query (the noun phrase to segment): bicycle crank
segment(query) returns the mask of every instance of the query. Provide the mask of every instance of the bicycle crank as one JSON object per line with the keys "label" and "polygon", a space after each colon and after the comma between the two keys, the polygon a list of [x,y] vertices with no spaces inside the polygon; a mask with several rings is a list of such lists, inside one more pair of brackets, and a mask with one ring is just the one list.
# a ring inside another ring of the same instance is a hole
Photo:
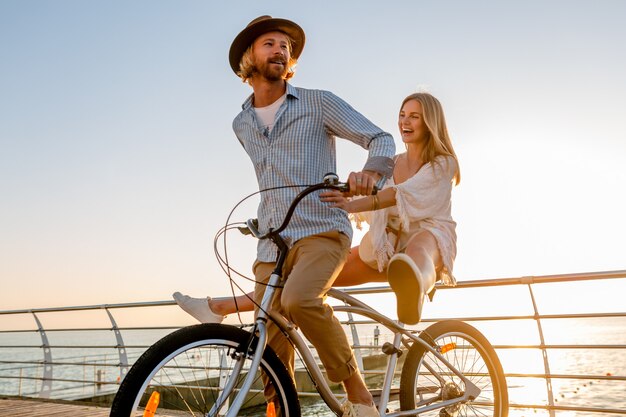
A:
{"label": "bicycle crank", "polygon": [[[462,397],[465,393],[453,382],[447,382],[442,388],[442,398],[444,401]],[[462,404],[458,403],[453,405],[446,407],[440,411],[439,416],[442,417],[457,417]]]}

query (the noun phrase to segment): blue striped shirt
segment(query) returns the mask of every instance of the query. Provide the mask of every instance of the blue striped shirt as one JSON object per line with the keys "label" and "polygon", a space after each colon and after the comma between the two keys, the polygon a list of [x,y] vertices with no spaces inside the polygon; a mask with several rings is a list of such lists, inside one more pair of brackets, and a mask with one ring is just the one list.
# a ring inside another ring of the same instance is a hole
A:
{"label": "blue striped shirt", "polygon": [[[325,174],[336,171],[335,137],[345,138],[369,151],[369,157],[364,169],[375,171],[388,177],[392,174],[395,146],[392,136],[380,129],[340,98],[328,91],[297,88],[287,84],[287,97],[276,113],[274,128],[269,132],[260,128],[252,103],[252,95],[245,101],[240,112],[233,121],[233,129],[238,139],[252,160],[260,189],[296,185],[308,185],[321,182]],[[289,246],[302,238],[336,229],[352,238],[352,228],[345,211],[329,207],[329,203],[321,203],[318,192],[309,195],[300,203],[288,227],[281,234]],[[258,208],[259,230],[263,233],[281,224],[292,200],[303,188],[284,188],[261,193],[261,201]],[[259,261],[275,262],[277,253],[277,247],[269,240],[261,240],[258,245],[257,256]]]}

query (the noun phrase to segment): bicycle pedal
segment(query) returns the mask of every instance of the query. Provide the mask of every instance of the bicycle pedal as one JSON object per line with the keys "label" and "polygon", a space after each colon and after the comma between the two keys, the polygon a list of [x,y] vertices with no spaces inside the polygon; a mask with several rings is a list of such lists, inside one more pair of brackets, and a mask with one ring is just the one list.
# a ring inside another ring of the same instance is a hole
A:
{"label": "bicycle pedal", "polygon": [[460,408],[460,406],[456,405],[454,406],[449,407],[442,409],[439,413],[439,417],[458,417]]}
{"label": "bicycle pedal", "polygon": [[387,342],[383,344],[381,349],[384,354],[388,355],[397,354],[399,358],[401,356],[403,352],[399,349],[395,347],[392,343],[388,342]]}

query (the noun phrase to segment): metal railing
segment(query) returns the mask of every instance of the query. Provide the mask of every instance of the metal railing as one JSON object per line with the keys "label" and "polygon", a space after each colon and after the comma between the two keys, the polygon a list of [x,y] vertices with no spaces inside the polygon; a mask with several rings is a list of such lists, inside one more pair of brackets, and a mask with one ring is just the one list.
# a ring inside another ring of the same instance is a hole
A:
{"label": "metal railing", "polygon": [[[0,328],[0,395],[90,400],[103,403],[109,400],[135,359],[148,347],[150,343],[126,344],[123,335],[144,330],[167,332],[175,330],[179,326],[119,327],[112,312],[118,309],[133,309],[142,307],[163,307],[175,305],[173,301],[131,303],[0,311],[0,318],[11,316],[32,316],[36,328]],[[470,322],[480,328],[485,323],[506,323],[509,331],[532,321],[538,343],[493,343],[501,358],[509,352],[540,352],[541,371],[507,372],[507,362],[502,360],[511,393],[527,391],[532,385],[536,396],[539,380],[545,400],[536,402],[511,395],[511,409],[547,413],[550,417],[562,412],[587,413],[591,415],[626,415],[626,368],[620,367],[620,373],[602,372],[598,369],[573,372],[552,372],[555,353],[563,352],[573,358],[581,352],[600,359],[596,363],[605,363],[613,358],[626,364],[626,338],[614,343],[608,343],[601,337],[586,343],[547,343],[546,323],[556,321],[563,323],[568,320],[598,319],[603,322],[624,320],[622,331],[626,332],[626,303],[610,306],[609,311],[547,314],[540,312],[540,305],[535,289],[544,284],[561,284],[570,287],[579,282],[618,280],[623,285],[626,281],[626,270],[616,271],[468,281],[461,282],[455,287],[437,287],[442,292],[456,292],[478,288],[491,288],[512,287],[518,291],[526,288],[533,314],[515,314],[448,317]],[[91,310],[105,311],[110,323],[108,327],[88,327],[44,328],[39,316],[60,312],[78,314]],[[590,387],[598,383],[608,383],[606,403],[589,405],[588,400],[567,404],[555,392],[554,381],[581,381],[579,386]],[[348,325],[359,363],[363,363],[361,356],[377,348],[370,331],[367,336],[357,330],[366,326],[371,331],[372,322],[348,316],[343,323]],[[112,332],[116,343],[51,343],[49,335],[64,332],[86,339],[93,333]],[[389,287],[349,288],[351,295],[365,296],[389,293]],[[419,326],[423,327],[442,318],[425,318]],[[377,374],[377,370],[362,369],[364,374]],[[31,335],[38,335],[38,343],[33,343]],[[386,335],[380,334],[381,345]],[[23,341],[22,336],[32,340]],[[497,330],[491,334],[500,335]]]}

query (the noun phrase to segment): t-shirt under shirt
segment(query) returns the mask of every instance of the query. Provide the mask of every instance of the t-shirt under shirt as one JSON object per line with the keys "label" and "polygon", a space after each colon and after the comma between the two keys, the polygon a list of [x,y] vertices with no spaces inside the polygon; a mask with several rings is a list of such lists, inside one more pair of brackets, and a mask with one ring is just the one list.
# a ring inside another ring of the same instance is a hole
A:
{"label": "t-shirt under shirt", "polygon": [[275,117],[277,112],[281,105],[286,99],[286,93],[278,99],[273,103],[268,106],[262,107],[254,107],[260,127],[263,131],[266,136],[272,129],[274,125],[275,121]]}

